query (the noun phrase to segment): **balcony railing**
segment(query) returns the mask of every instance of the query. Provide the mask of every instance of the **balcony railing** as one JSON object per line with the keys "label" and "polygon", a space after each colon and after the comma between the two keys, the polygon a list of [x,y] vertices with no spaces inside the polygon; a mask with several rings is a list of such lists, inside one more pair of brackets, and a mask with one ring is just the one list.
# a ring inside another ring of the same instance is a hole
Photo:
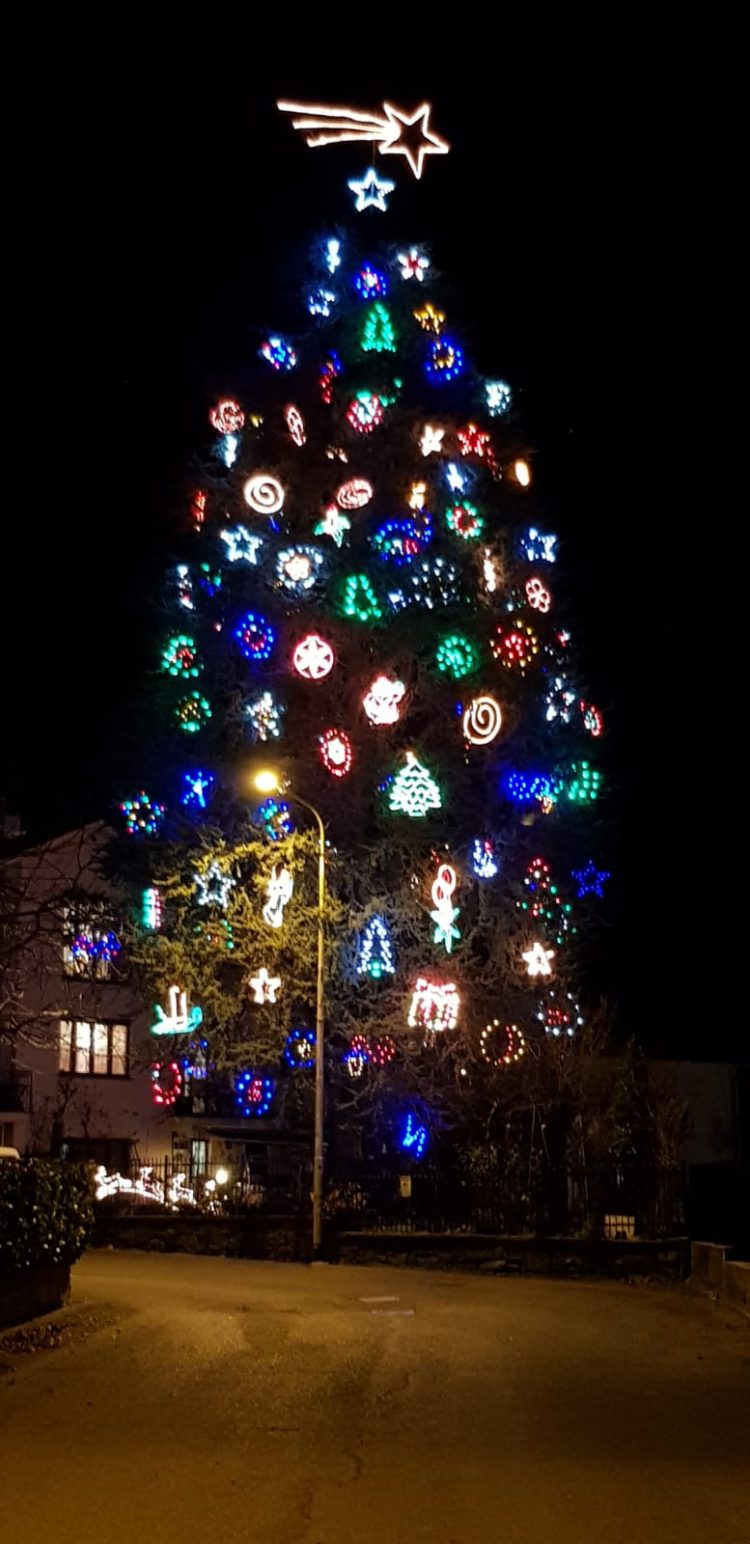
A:
{"label": "balcony railing", "polygon": [[32,1076],[30,1072],[16,1071],[10,1074],[0,1075],[0,1113],[30,1113],[32,1106]]}

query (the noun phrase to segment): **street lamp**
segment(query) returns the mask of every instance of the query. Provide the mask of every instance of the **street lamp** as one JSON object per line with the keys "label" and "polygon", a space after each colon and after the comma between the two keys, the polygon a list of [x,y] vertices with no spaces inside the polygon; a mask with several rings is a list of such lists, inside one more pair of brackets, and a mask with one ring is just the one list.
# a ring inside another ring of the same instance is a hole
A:
{"label": "street lamp", "polygon": [[[285,788],[285,795],[311,813],[317,824],[319,840],[318,853],[318,923],[315,1046],[314,1140],[313,1163],[313,1257],[319,1257],[322,1247],[324,1141],[324,920],[325,898],[325,828],[321,815],[311,804]],[[278,776],[271,768],[256,773],[254,783],[259,792],[269,794],[280,790],[281,784]]]}

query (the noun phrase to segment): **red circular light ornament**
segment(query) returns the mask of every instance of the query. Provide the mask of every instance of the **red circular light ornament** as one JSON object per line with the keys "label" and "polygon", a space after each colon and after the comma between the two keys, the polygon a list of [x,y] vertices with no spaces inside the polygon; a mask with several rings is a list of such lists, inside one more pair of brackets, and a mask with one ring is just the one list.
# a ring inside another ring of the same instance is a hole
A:
{"label": "red circular light ornament", "polygon": [[353,757],[353,750],[350,738],[343,730],[330,728],[320,738],[320,752],[323,763],[332,776],[339,778],[346,776],[351,769]]}
{"label": "red circular light ornament", "polygon": [[238,433],[243,428],[245,421],[245,414],[238,402],[232,399],[222,399],[209,411],[209,418],[212,425],[218,432],[223,434]]}
{"label": "red circular light ornament", "polygon": [[183,1087],[183,1078],[181,1068],[175,1060],[168,1063],[155,1063],[151,1070],[152,1090],[152,1097],[154,1105],[165,1108],[171,1108],[181,1095]]}
{"label": "red circular light ornament", "polygon": [[295,647],[292,658],[294,667],[298,674],[308,680],[322,680],[329,675],[335,662],[335,655],[331,644],[315,633],[309,633]]}
{"label": "red circular light ornament", "polygon": [[544,614],[550,611],[552,597],[550,592],[536,576],[527,580],[525,587],[526,597],[529,605]]}

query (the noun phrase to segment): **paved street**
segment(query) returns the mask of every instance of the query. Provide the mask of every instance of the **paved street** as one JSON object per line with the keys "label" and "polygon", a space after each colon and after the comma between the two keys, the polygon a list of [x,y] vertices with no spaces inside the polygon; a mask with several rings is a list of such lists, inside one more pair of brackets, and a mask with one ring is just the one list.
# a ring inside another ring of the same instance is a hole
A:
{"label": "paved street", "polygon": [[5,1544],[193,1544],[419,1544],[729,1544],[750,1540],[750,1336],[725,1311],[673,1290],[349,1267],[317,1267],[110,1252],[91,1254],[76,1268],[74,1302],[62,1315],[57,1348],[23,1352],[18,1340],[0,1341],[0,1536]]}

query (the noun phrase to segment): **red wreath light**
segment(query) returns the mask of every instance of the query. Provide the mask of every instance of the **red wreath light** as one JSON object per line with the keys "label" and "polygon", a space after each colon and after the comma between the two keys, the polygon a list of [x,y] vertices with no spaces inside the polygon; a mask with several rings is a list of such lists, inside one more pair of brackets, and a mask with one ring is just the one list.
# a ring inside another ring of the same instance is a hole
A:
{"label": "red wreath light", "polygon": [[213,427],[221,434],[235,434],[243,429],[245,421],[245,414],[238,402],[232,399],[222,399],[209,411],[209,418]]}
{"label": "red wreath light", "polygon": [[332,776],[339,778],[346,776],[351,769],[353,757],[353,750],[350,738],[343,730],[330,728],[320,738],[320,752],[323,763]]}

